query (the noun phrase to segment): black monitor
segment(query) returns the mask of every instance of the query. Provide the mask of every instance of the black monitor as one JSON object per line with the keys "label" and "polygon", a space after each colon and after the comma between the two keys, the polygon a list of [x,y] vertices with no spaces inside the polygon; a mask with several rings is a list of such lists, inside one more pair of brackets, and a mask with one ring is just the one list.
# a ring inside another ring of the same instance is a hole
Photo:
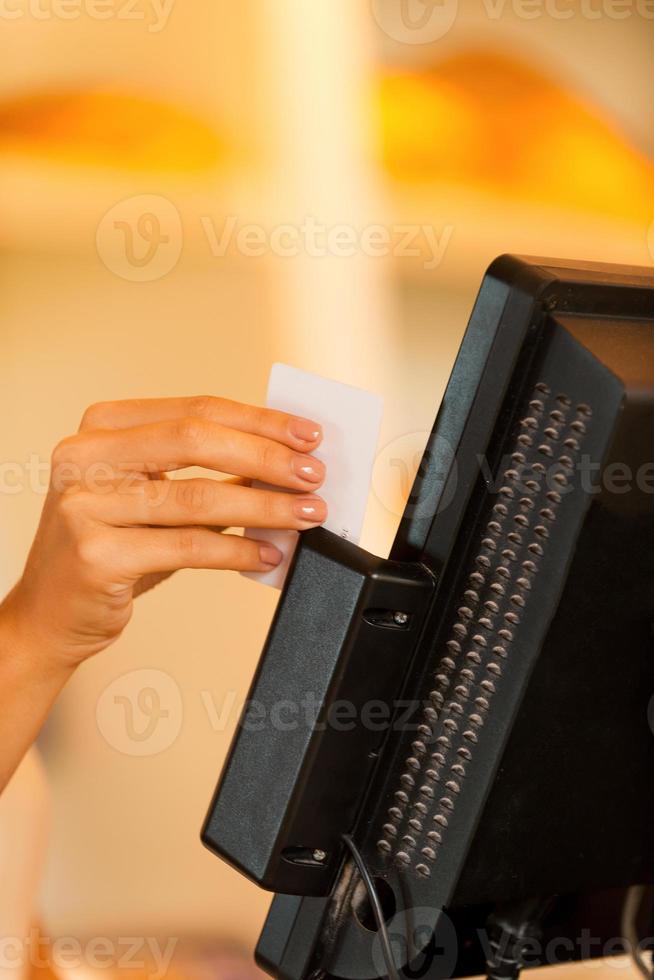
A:
{"label": "black monitor", "polygon": [[502,256],[487,272],[389,559],[379,559],[319,528],[303,534],[203,833],[204,843],[259,885],[277,892],[257,951],[258,961],[271,975],[288,980],[325,976],[362,980],[401,971],[410,976],[515,975],[520,966],[616,953],[624,933],[643,937],[649,926],[646,886],[654,884],[654,740],[648,716],[654,685],[654,277],[651,270]]}

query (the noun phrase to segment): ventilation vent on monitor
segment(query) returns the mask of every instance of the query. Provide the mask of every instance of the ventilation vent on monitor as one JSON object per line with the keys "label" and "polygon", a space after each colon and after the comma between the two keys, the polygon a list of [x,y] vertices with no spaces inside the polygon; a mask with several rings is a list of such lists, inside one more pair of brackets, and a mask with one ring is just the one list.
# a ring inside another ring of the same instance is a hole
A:
{"label": "ventilation vent on monitor", "polygon": [[565,394],[554,395],[545,383],[536,384],[527,411],[516,429],[513,448],[500,469],[501,479],[481,526],[479,545],[472,557],[438,663],[438,669],[431,679],[419,725],[377,844],[380,854],[400,868],[428,877],[437,863],[460,792],[497,691],[511,657],[514,636],[532,596],[532,587],[552,535],[556,534],[557,512],[566,493],[573,488],[572,479],[592,409],[585,405],[574,406]]}

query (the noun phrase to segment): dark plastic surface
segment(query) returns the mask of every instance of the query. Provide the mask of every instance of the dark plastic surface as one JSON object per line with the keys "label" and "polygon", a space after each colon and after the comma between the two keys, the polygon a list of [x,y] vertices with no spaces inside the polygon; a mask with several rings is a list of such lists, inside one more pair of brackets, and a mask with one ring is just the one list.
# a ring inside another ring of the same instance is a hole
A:
{"label": "dark plastic surface", "polygon": [[[419,638],[434,580],[423,566],[380,560],[321,528],[302,535],[234,742],[203,829],[202,842],[263,887],[291,894],[328,895],[342,859],[341,835],[352,828],[380,746],[386,736],[396,694]],[[386,704],[386,723],[380,710]]]}

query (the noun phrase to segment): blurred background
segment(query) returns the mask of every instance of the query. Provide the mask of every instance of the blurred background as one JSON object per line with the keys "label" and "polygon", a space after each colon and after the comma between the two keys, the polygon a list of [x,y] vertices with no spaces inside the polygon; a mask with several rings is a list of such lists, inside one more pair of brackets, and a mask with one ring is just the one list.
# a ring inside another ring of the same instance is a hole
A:
{"label": "blurred background", "polygon": [[[389,548],[411,477],[435,414],[484,269],[501,251],[650,265],[654,262],[654,6],[647,0],[87,0],[3,0],[0,11],[0,269],[3,490],[0,506],[1,578],[7,589],[20,572],[43,502],[50,448],[76,428],[86,404],[105,399],[211,393],[261,404],[271,363],[277,359],[377,391],[385,398],[385,420],[363,544],[383,554]],[[64,694],[41,739],[50,793],[49,842],[38,908],[40,927],[54,937],[135,936],[182,939],[186,950],[226,952],[219,968],[230,975],[248,969],[231,950],[252,949],[270,899],[203,850],[197,836],[278,596],[239,576],[184,572],[140,601],[132,626],[111,652],[84,666]],[[150,739],[151,701],[138,701],[143,689],[158,699],[166,724]],[[130,712],[116,709],[115,693],[131,701]]]}

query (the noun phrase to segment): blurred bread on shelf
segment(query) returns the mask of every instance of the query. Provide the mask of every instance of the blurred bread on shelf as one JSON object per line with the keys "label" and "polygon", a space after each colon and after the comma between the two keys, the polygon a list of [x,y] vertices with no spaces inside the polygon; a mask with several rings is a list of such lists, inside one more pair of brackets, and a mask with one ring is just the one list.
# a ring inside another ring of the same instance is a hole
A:
{"label": "blurred bread on shelf", "polygon": [[497,52],[471,50],[450,57],[436,66],[423,69],[385,69],[380,80],[383,164],[395,181],[419,185],[453,184],[520,201],[554,205],[574,211],[638,221],[654,211],[654,164],[634,145],[609,114],[583,99],[566,80],[547,76],[527,63]]}
{"label": "blurred bread on shelf", "polygon": [[213,170],[224,162],[228,154],[228,140],[200,116],[174,105],[139,95],[108,91],[75,90],[25,95],[0,103],[0,145],[3,149],[48,159],[58,162],[153,172],[189,172]]}

